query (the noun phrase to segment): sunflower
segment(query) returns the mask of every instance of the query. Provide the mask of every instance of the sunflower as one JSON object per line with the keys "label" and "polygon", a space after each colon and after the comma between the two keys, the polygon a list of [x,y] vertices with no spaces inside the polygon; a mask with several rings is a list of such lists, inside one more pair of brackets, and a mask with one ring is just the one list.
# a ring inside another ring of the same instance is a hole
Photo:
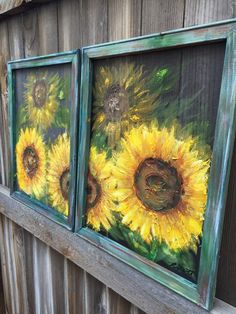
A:
{"label": "sunflower", "polygon": [[47,178],[48,182],[48,190],[50,199],[53,207],[57,209],[60,212],[67,216],[68,215],[69,199],[70,174],[70,143],[69,136],[65,133],[58,136],[56,142],[52,145],[51,149],[48,154],[49,165],[48,166],[48,174]]}
{"label": "sunflower", "polygon": [[32,129],[26,128],[25,130],[21,129],[20,135],[18,141],[16,145],[16,156],[17,172],[17,176],[19,188],[29,195],[33,195],[38,199],[43,195],[45,187],[46,181],[46,158],[45,145],[42,138],[40,134],[37,133],[36,129]]}
{"label": "sunflower", "polygon": [[143,71],[143,67],[128,63],[129,64],[123,63],[118,66],[106,67],[100,67],[95,73],[95,79],[93,95],[93,111],[94,115],[93,130],[106,132],[108,137],[108,145],[113,146],[114,148],[116,142],[120,139],[121,134],[128,129],[130,123],[135,123],[140,121],[146,113],[153,111],[153,105],[157,96],[155,92],[151,93],[148,87],[149,79],[146,72]]}
{"label": "sunflower", "polygon": [[114,180],[117,180],[117,189],[113,191],[114,196],[119,205],[114,209],[121,213],[123,218],[122,222],[127,225],[131,230],[139,232],[143,239],[149,243],[154,239],[167,244],[169,248],[174,250],[186,248],[190,248],[196,251],[199,238],[202,232],[202,226],[204,218],[204,213],[206,205],[209,162],[207,157],[200,157],[196,145],[196,140],[192,138],[178,140],[175,135],[175,131],[174,126],[170,131],[165,128],[160,129],[153,124],[149,127],[142,125],[133,129],[126,135],[121,144],[122,150],[116,156],[116,166],[113,172]]}
{"label": "sunflower", "polygon": [[59,106],[58,101],[58,97],[60,81],[58,73],[50,76],[46,74],[36,75],[38,74],[29,74],[27,78],[25,85],[26,90],[24,94],[25,102],[25,108],[30,121],[33,125],[46,129],[51,125],[55,118],[55,114]]}
{"label": "sunflower", "polygon": [[109,230],[113,221],[112,214],[111,210],[114,205],[112,201],[111,192],[111,170],[113,165],[111,161],[106,160],[106,152],[98,153],[96,149],[93,145],[90,150],[90,155],[88,176],[87,185],[87,224],[91,226],[94,230],[100,230],[101,224],[105,230]]}

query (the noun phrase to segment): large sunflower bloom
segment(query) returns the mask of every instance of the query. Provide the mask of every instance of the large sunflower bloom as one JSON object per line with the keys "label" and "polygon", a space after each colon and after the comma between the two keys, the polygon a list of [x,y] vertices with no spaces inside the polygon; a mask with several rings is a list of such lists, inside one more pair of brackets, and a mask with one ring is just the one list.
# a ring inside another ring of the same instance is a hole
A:
{"label": "large sunflower bloom", "polygon": [[49,162],[48,167],[48,176],[47,174],[49,196],[52,203],[52,206],[62,213],[67,216],[68,215],[69,201],[70,172],[70,143],[69,136],[65,133],[59,136],[55,144],[53,144],[51,149],[48,154],[48,158]]}
{"label": "large sunflower bloom", "polygon": [[113,205],[111,193],[112,190],[111,185],[111,175],[112,165],[113,165],[111,161],[106,160],[106,152],[98,153],[93,145],[90,150],[90,155],[88,176],[87,187],[87,224],[91,226],[94,229],[98,231],[102,225],[105,230],[109,230],[113,221],[112,214],[111,210],[114,205]]}
{"label": "large sunflower bloom", "polygon": [[43,195],[45,187],[46,181],[46,158],[45,145],[42,138],[40,134],[37,133],[36,129],[32,129],[26,128],[26,130],[21,129],[20,135],[18,141],[16,145],[16,156],[17,172],[17,176],[19,188],[28,194],[34,196],[38,199]]}
{"label": "large sunflower bloom", "polygon": [[207,196],[207,184],[208,178],[209,160],[200,157],[198,151],[194,148],[195,140],[191,138],[180,140],[176,139],[174,127],[169,131],[165,128],[159,130],[154,124],[148,128],[142,124],[139,128],[134,128],[126,135],[121,144],[122,150],[116,157],[117,159],[116,166],[113,172],[114,178],[117,182],[118,188],[114,193],[115,197],[119,204],[115,209],[121,213],[123,217],[123,223],[129,226],[131,230],[139,232],[143,239],[149,243],[156,237],[160,242],[165,242],[172,250],[187,248],[191,248],[196,251],[199,236],[201,235]]}
{"label": "large sunflower bloom", "polygon": [[143,71],[143,67],[128,63],[129,64],[124,63],[116,66],[106,67],[100,67],[95,73],[95,79],[93,95],[93,108],[94,118],[93,129],[97,131],[103,131],[105,130],[108,136],[108,144],[112,146],[119,140],[122,133],[128,129],[130,123],[139,121],[145,114],[153,111],[153,105],[156,98],[155,92],[151,93],[148,87],[149,80],[145,71]]}
{"label": "large sunflower bloom", "polygon": [[24,94],[26,111],[31,122],[33,126],[39,127],[43,129],[47,129],[51,125],[55,118],[55,114],[59,107],[58,100],[59,87],[60,83],[60,79],[58,74],[52,75],[43,74],[39,75],[31,74],[27,76],[27,79],[25,85],[26,90]]}

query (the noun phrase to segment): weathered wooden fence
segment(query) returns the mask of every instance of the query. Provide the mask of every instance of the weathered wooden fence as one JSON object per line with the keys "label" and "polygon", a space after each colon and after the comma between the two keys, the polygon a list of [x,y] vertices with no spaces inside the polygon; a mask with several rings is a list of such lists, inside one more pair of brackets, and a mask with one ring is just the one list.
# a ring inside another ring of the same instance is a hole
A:
{"label": "weathered wooden fence", "polygon": [[[8,166],[9,154],[6,90],[6,62],[15,59],[69,50],[92,44],[116,40],[178,28],[232,18],[236,16],[236,1],[231,0],[61,0],[43,4],[35,8],[10,16],[4,16],[0,21],[0,121],[0,183],[8,186]],[[0,214],[0,250],[3,286],[7,313],[120,313],[143,313],[139,309],[63,256],[2,214]],[[229,189],[218,277],[217,292],[217,297],[232,305],[236,306],[236,252],[235,239],[236,217],[235,211],[236,203],[236,149],[233,160]],[[157,313],[161,313],[157,308]]]}

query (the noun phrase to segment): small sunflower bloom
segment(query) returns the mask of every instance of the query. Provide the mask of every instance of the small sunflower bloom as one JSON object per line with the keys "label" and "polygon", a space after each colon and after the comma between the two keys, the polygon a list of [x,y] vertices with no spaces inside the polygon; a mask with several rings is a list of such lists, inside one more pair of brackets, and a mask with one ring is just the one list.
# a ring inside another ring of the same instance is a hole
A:
{"label": "small sunflower bloom", "polygon": [[112,199],[112,191],[114,188],[113,182],[111,181],[112,173],[112,162],[106,159],[106,153],[104,152],[98,153],[95,147],[93,145],[90,150],[90,155],[88,176],[87,185],[87,224],[91,226],[94,229],[98,231],[101,229],[101,225],[105,230],[109,230],[113,222],[112,209],[114,206]]}
{"label": "small sunflower bloom", "polygon": [[58,73],[50,76],[46,74],[39,75],[33,74],[29,74],[27,78],[25,85],[26,90],[24,94],[26,112],[32,125],[42,129],[46,129],[50,127],[54,121],[56,113],[59,107],[58,99],[60,80]]}
{"label": "small sunflower bloom", "polygon": [[17,178],[18,184],[20,189],[26,193],[37,198],[38,199],[44,194],[46,182],[46,155],[45,144],[42,137],[35,129],[27,128],[25,130],[21,129],[20,134],[18,141],[16,145],[16,158],[17,174]]}
{"label": "small sunflower bloom", "polygon": [[123,133],[129,129],[130,124],[136,123],[147,114],[148,116],[153,110],[153,106],[157,96],[156,92],[151,92],[148,87],[149,80],[147,75],[142,66],[136,66],[132,63],[123,63],[125,64],[109,67],[100,67],[95,73],[95,81],[93,93],[93,111],[94,117],[93,126],[93,130],[106,132],[109,146],[115,147],[116,143],[120,138]]}
{"label": "small sunflower bloom", "polygon": [[51,201],[53,207],[57,209],[58,211],[68,217],[69,203],[69,198],[70,176],[70,142],[69,137],[66,132],[57,138],[56,142],[52,145],[51,149],[48,154],[48,172],[47,176],[49,197]]}

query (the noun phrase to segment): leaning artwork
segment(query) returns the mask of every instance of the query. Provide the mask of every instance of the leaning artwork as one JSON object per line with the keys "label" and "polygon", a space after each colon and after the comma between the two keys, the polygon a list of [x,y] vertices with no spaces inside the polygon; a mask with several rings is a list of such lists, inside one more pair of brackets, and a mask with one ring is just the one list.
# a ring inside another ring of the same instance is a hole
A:
{"label": "leaning artwork", "polygon": [[[72,103],[73,96],[74,82],[71,66],[68,62],[55,65],[52,64],[43,66],[37,66],[38,58],[35,62],[33,59],[32,67],[27,67],[32,61],[25,60],[18,63],[10,63],[9,66],[13,68],[12,114],[14,143],[13,150],[15,175],[14,173],[14,188],[20,196],[25,197],[46,209],[46,212],[50,213],[60,221],[67,221],[71,214],[70,203],[71,175],[70,177],[71,167],[70,159],[71,153],[70,145],[71,141],[71,114],[76,103]],[[14,69],[14,65],[21,67],[24,61],[25,67],[18,69]],[[54,57],[54,61],[58,62],[59,57]]]}
{"label": "leaning artwork", "polygon": [[211,308],[214,294],[217,264],[231,154],[232,154],[234,130],[235,88],[232,70],[235,62],[233,50],[234,32],[230,32],[230,24],[226,27],[213,25],[212,28],[181,31],[84,48],[83,55],[81,102],[83,106],[81,110],[80,140],[79,159],[78,183],[77,232],[128,264],[207,309]]}

